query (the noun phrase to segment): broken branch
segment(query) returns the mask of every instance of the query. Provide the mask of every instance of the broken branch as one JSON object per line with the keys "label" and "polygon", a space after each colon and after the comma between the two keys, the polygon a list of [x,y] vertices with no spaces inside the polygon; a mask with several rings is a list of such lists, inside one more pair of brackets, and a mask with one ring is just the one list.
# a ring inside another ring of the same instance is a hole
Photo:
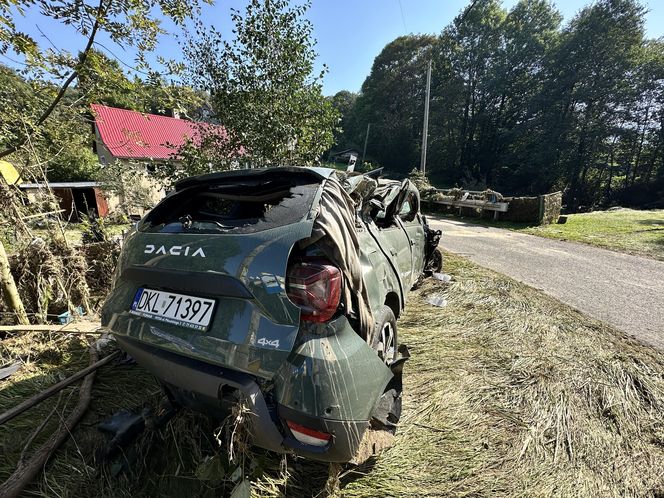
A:
{"label": "broken branch", "polygon": [[0,333],[25,332],[56,332],[80,334],[92,334],[96,333],[100,334],[106,332],[100,328],[99,323],[81,322],[79,323],[75,323],[63,325],[51,325],[47,324],[37,325],[24,325],[0,326]]}
{"label": "broken branch", "polygon": [[[64,422],[52,435],[44,445],[37,450],[27,462],[19,462],[15,471],[0,487],[0,496],[7,498],[18,497],[23,489],[37,476],[54,452],[67,438],[80,420],[87,409],[91,398],[92,385],[94,380],[94,370],[90,370],[80,389],[78,403]],[[98,356],[94,347],[90,347],[90,366],[87,370],[98,364],[97,360]],[[101,361],[107,360],[118,353],[115,353]]]}
{"label": "broken branch", "polygon": [[[11,409],[0,415],[0,425],[4,424],[34,406],[40,403],[49,397],[82,378],[95,371],[102,366],[107,364],[122,352],[117,351],[100,360],[93,363],[84,369],[28,399]],[[0,491],[0,497],[4,495]]]}

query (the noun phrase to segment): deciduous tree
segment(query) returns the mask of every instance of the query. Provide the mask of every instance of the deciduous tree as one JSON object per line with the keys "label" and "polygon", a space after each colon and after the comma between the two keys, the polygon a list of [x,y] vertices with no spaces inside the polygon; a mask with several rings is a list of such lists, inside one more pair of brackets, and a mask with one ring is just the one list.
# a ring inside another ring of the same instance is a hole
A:
{"label": "deciduous tree", "polygon": [[[222,149],[228,158],[225,165],[237,162],[259,166],[271,164],[312,164],[331,146],[338,115],[330,103],[321,94],[321,83],[325,70],[314,73],[315,54],[311,23],[303,17],[310,3],[299,6],[290,6],[286,0],[250,0],[244,12],[232,10],[235,37],[231,39],[216,30],[199,24],[197,30],[198,38],[190,38],[184,48],[188,63],[187,73],[194,86],[210,93],[214,120],[224,126],[228,132],[214,146],[217,152]],[[206,163],[210,156],[203,153],[202,162]],[[224,167],[218,161],[214,167]]]}
{"label": "deciduous tree", "polygon": [[[94,50],[99,35],[104,34],[120,46],[133,47],[136,51],[136,63],[139,68],[147,69],[145,54],[156,47],[158,34],[166,33],[162,27],[162,19],[168,19],[181,27],[187,19],[198,12],[201,2],[197,0],[96,0],[92,3],[80,0],[10,0],[0,3],[0,54],[12,54],[23,59],[23,72],[31,78],[57,82],[57,90],[54,95],[39,102],[32,115],[25,115],[21,127],[13,128],[11,137],[0,152],[0,158],[17,152],[32,140],[34,135],[41,132],[46,122],[50,119],[80,75],[89,71],[90,67],[95,64]],[[27,34],[17,29],[15,16],[22,15],[29,9],[36,9],[41,16],[57,21],[67,26],[73,26],[80,35],[82,48],[77,54],[45,48]]]}

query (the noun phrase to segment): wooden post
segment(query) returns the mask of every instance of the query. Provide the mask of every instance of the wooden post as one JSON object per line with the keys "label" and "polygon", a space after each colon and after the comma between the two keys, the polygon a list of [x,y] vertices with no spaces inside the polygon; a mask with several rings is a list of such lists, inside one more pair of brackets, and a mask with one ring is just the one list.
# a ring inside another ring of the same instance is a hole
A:
{"label": "wooden post", "polygon": [[9,262],[3,243],[0,240],[0,289],[5,300],[9,307],[9,309],[15,313],[18,324],[23,325],[29,325],[29,320],[17,289],[15,282],[11,273]]}

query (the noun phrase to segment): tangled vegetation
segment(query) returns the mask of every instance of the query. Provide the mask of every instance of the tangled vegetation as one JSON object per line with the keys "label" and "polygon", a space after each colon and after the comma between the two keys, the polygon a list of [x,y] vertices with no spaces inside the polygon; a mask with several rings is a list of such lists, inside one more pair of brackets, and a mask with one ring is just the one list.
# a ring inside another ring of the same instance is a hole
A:
{"label": "tangled vegetation", "polygon": [[[449,285],[431,279],[411,295],[411,300],[400,322],[400,339],[409,345],[412,356],[405,369],[404,416],[393,447],[372,463],[340,469],[338,494],[345,496],[646,496],[661,498],[664,493],[664,354],[633,341],[608,326],[591,319],[526,286],[448,254],[444,269],[454,277]],[[177,414],[164,428],[147,431],[119,457],[106,462],[98,455],[110,438],[95,425],[122,409],[140,410],[157,405],[161,393],[155,381],[137,365],[106,366],[97,373],[90,410],[69,441],[46,468],[42,478],[27,491],[33,496],[216,496],[229,494],[234,485],[230,477],[237,465],[229,462],[228,449],[214,438],[220,423],[186,411]],[[0,411],[57,380],[59,376],[87,365],[86,344],[78,337],[31,335],[6,337],[0,348],[1,362],[22,361],[22,369],[8,380],[0,381]],[[323,496],[328,478],[328,466],[253,449],[243,467],[255,496]],[[0,464],[0,480],[10,475],[28,436],[56,404],[63,417],[75,397],[72,388],[0,428],[5,457]],[[448,304],[443,309],[426,303],[433,294],[443,294]],[[59,421],[53,416],[43,431],[42,439]]]}

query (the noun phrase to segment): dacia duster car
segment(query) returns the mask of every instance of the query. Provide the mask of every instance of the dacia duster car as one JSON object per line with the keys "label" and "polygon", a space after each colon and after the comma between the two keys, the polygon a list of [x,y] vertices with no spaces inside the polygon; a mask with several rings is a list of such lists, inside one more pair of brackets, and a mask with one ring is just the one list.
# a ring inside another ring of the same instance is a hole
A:
{"label": "dacia duster car", "polygon": [[412,183],[380,179],[377,174],[355,174],[320,168],[277,167],[216,173],[185,179],[137,224],[125,241],[112,290],[102,310],[102,325],[114,335],[120,347],[158,378],[172,402],[221,417],[240,399],[249,405],[253,444],[278,452],[289,452],[327,462],[351,462],[367,429],[394,432],[401,412],[401,371],[407,350],[398,344],[396,320],[401,313],[409,291],[428,265],[440,265],[440,255],[435,248],[441,233],[430,230],[419,210],[419,193]]}

